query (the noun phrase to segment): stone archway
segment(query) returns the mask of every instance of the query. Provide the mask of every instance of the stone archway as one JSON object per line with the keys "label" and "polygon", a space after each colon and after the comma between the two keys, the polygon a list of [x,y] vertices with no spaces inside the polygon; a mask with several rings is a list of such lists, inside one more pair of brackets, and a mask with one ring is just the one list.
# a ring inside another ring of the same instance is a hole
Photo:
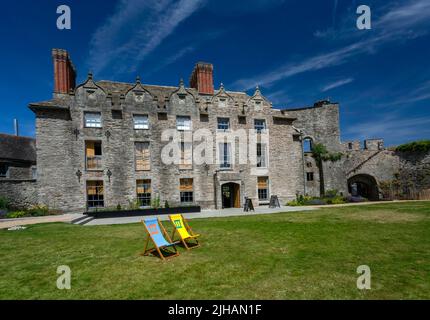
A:
{"label": "stone archway", "polygon": [[373,176],[366,174],[358,174],[348,179],[348,185],[349,193],[367,198],[368,200],[375,201],[380,200],[379,194],[379,190],[378,185],[376,180]]}
{"label": "stone archway", "polygon": [[240,185],[236,183],[226,183],[222,185],[221,186],[221,187],[222,209],[229,208],[239,208],[241,207],[240,198]]}

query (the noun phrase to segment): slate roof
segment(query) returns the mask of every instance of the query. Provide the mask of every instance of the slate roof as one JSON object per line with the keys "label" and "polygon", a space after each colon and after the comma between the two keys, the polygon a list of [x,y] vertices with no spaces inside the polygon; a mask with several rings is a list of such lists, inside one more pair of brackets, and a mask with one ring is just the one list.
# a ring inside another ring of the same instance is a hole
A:
{"label": "slate roof", "polygon": [[0,134],[0,159],[13,160],[18,161],[22,161],[36,163],[36,140],[32,138],[27,137],[23,137],[5,134]]}

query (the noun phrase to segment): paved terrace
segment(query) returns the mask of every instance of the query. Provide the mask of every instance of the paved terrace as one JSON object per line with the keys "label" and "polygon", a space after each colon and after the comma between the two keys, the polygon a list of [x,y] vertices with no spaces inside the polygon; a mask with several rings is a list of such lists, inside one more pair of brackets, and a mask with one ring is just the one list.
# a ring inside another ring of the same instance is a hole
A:
{"label": "paved terrace", "polygon": [[[183,214],[185,218],[189,219],[204,218],[222,217],[241,216],[246,216],[262,214],[269,214],[285,212],[301,211],[310,210],[315,210],[314,208],[294,207],[290,207],[282,206],[284,207],[271,209],[267,207],[260,207],[255,209],[255,212],[244,212],[242,208],[237,208],[218,210],[203,210],[199,213],[189,213]],[[168,220],[168,215],[159,215],[157,216],[147,216],[125,217],[115,218],[95,219],[84,225],[87,225],[85,226],[102,225],[123,224],[136,223],[140,222],[144,219],[153,218],[159,217],[162,222]]]}

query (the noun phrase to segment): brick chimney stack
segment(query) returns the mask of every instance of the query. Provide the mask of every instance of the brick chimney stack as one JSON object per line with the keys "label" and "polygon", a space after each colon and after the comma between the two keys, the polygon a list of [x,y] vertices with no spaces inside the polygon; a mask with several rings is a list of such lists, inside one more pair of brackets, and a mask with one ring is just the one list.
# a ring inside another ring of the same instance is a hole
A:
{"label": "brick chimney stack", "polygon": [[62,49],[53,49],[52,53],[54,68],[54,94],[69,94],[69,92],[75,89],[76,85],[76,70],[67,51]]}
{"label": "brick chimney stack", "polygon": [[190,87],[196,89],[200,94],[204,94],[213,95],[214,93],[213,69],[213,65],[209,63],[198,62],[195,67],[190,78]]}

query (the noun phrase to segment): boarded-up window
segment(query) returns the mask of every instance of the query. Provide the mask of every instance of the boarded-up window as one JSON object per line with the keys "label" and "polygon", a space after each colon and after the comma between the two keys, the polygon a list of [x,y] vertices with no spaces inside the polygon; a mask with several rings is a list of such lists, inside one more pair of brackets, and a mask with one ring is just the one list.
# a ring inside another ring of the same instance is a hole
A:
{"label": "boarded-up window", "polygon": [[151,204],[151,180],[147,179],[143,180],[137,180],[136,187],[137,185],[137,198],[140,206],[150,206]]}
{"label": "boarded-up window", "polygon": [[179,165],[179,169],[184,170],[188,170],[192,169],[192,156],[193,158],[192,149],[192,144],[190,143],[181,142],[180,144],[181,156],[181,161]]}
{"label": "boarded-up window", "polygon": [[104,207],[104,194],[103,181],[87,181],[87,204],[88,208],[93,208]]}
{"label": "boarded-up window", "polygon": [[183,178],[185,179],[180,179],[180,195],[181,203],[191,203],[194,201],[193,194],[193,179],[191,178]]}
{"label": "boarded-up window", "polygon": [[87,170],[102,170],[102,145],[101,141],[86,141],[86,166]]}
{"label": "boarded-up window", "polygon": [[151,167],[150,162],[150,143],[148,142],[136,142],[135,145],[135,155],[136,167],[136,171],[149,171]]}
{"label": "boarded-up window", "polygon": [[258,197],[260,201],[263,201],[268,200],[269,190],[269,186],[268,177],[258,177]]}

